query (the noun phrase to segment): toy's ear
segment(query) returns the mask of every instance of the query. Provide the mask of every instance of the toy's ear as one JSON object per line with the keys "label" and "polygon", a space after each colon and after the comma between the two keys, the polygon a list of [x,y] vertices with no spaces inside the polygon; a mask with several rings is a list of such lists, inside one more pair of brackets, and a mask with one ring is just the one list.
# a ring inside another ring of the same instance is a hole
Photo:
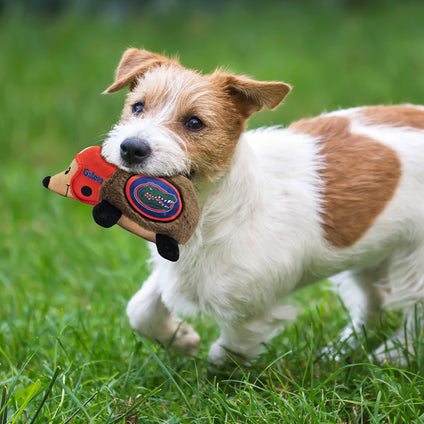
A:
{"label": "toy's ear", "polygon": [[222,72],[218,70],[212,76],[224,90],[232,102],[246,119],[255,112],[259,111],[264,108],[273,109],[279,105],[291,90],[291,86],[283,82],[269,81],[257,81],[244,76],[239,76]]}
{"label": "toy's ear", "polygon": [[73,198],[70,188],[70,183],[72,177],[78,169],[79,166],[76,159],[74,159],[66,170],[53,176],[48,176],[43,179],[43,185],[48,189],[56,193],[65,197]]}
{"label": "toy's ear", "polygon": [[145,73],[149,69],[153,67],[158,66],[174,64],[178,64],[177,60],[172,60],[164,56],[144,50],[134,48],[130,48],[125,51],[116,71],[115,80],[103,93],[104,94],[112,93],[120,90],[129,84],[131,90],[137,77]]}

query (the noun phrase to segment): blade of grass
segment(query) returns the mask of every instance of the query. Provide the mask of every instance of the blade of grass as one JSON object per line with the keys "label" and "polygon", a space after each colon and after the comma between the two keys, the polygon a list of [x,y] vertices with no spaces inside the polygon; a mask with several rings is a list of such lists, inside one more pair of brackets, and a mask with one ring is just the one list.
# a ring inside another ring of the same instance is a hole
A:
{"label": "blade of grass", "polygon": [[158,364],[167,375],[173,383],[175,387],[180,394],[187,406],[191,413],[193,413],[192,407],[187,398],[184,392],[173,376],[169,370],[161,360],[145,341],[142,338],[142,343],[153,357]]}
{"label": "blade of grass", "polygon": [[35,354],[35,351],[24,363],[16,376],[13,380],[12,384],[9,390],[8,391],[5,402],[3,406],[0,410],[0,417],[6,407],[9,400],[13,393],[15,387],[24,370],[26,367],[30,362]]}
{"label": "blade of grass", "polygon": [[37,380],[32,386],[22,405],[16,413],[10,424],[14,424],[24,411],[25,408],[38,391],[41,386],[41,381]]}
{"label": "blade of grass", "polygon": [[7,395],[7,388],[8,387],[4,386],[2,392],[2,397],[0,405],[0,410],[3,412],[0,412],[0,424],[6,424],[7,422],[7,407],[6,403]]}
{"label": "blade of grass", "polygon": [[57,415],[64,402],[65,396],[65,390],[64,386],[66,377],[67,376],[63,375],[62,380],[63,380],[63,384],[61,386],[62,388],[60,401],[54,413],[52,418],[50,419],[49,423],[53,422]]}
{"label": "blade of grass", "polygon": [[47,399],[58,376],[60,371],[60,367],[57,367],[43,398],[36,412],[30,422],[30,424],[33,424],[35,421],[43,406]]}
{"label": "blade of grass", "polygon": [[164,383],[161,386],[157,387],[149,392],[143,396],[136,402],[127,410],[122,414],[110,421],[107,421],[108,424],[112,424],[126,418],[132,412],[143,402],[147,399],[155,395],[161,391],[161,388]]}
{"label": "blade of grass", "polygon": [[67,424],[68,423],[77,415],[80,410],[84,410],[84,407],[96,396],[98,392],[97,391],[89,398],[78,408],[77,409],[63,424]]}

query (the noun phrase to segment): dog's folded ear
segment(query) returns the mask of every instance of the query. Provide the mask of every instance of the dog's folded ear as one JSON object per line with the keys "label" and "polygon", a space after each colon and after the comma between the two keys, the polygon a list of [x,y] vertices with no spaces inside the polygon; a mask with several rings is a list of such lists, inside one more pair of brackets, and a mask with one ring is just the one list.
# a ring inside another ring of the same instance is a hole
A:
{"label": "dog's folded ear", "polygon": [[283,82],[277,82],[257,81],[244,76],[239,76],[218,71],[213,74],[213,78],[217,79],[235,105],[246,118],[255,112],[259,111],[264,108],[273,109],[278,106],[290,91],[291,86]]}
{"label": "dog's folded ear", "polygon": [[120,90],[129,84],[132,90],[136,78],[144,73],[149,69],[156,66],[175,64],[179,63],[175,60],[172,60],[164,56],[141,49],[129,48],[124,53],[116,71],[115,80],[103,93],[104,94],[112,93]]}

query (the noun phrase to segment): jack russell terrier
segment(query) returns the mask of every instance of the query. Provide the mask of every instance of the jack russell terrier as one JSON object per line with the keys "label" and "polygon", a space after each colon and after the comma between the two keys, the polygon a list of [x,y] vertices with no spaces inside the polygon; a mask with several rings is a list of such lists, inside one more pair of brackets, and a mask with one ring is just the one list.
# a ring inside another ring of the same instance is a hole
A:
{"label": "jack russell terrier", "polygon": [[[115,81],[104,93],[111,93],[130,86],[120,121],[111,130],[102,146],[102,156],[123,170],[155,176],[186,175],[194,183],[201,207],[201,217],[193,237],[181,249],[180,260],[174,263],[164,260],[152,250],[153,272],[128,304],[127,312],[131,325],[142,335],[190,354],[195,353],[199,343],[199,335],[177,316],[202,312],[213,317],[221,327],[221,334],[209,350],[209,359],[216,365],[224,365],[232,354],[247,361],[261,353],[263,347],[285,320],[293,317],[293,308],[278,304],[284,296],[315,282],[332,276],[342,300],[351,313],[352,325],[341,334],[344,339],[360,328],[381,308],[397,307],[404,311],[408,330],[414,330],[414,305],[424,300],[424,107],[411,105],[363,107],[342,110],[295,122],[287,128],[275,127],[245,131],[246,120],[256,111],[276,108],[292,88],[284,82],[261,82],[219,70],[207,75],[185,68],[176,60],[132,47],[125,52],[117,68]],[[383,345],[376,353],[383,359],[385,350]]]}

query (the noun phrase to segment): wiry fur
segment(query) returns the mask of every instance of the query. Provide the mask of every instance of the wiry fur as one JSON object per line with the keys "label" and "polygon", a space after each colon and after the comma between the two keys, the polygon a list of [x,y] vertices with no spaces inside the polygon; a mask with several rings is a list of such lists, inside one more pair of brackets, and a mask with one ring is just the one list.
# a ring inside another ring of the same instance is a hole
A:
{"label": "wiry fur", "polygon": [[[131,88],[121,121],[111,132],[103,147],[103,153],[107,159],[127,170],[119,155],[119,145],[128,135],[141,137],[152,145],[152,155],[136,171],[155,175],[190,174],[195,184],[201,206],[201,216],[195,234],[181,250],[180,260],[175,263],[166,262],[152,251],[153,272],[129,303],[127,311],[132,326],[143,335],[191,353],[195,352],[200,339],[192,328],[176,318],[177,314],[192,314],[201,311],[214,317],[221,327],[221,336],[210,348],[209,358],[216,363],[225,363],[228,350],[248,359],[261,352],[263,345],[292,313],[292,308],[279,305],[280,298],[302,287],[333,275],[347,306],[352,312],[353,326],[359,328],[380,306],[404,308],[410,326],[414,303],[424,300],[424,130],[417,127],[417,114],[424,111],[418,107],[409,106],[406,114],[402,106],[381,118],[376,111],[367,120],[367,108],[350,109],[325,115],[329,117],[342,117],[349,122],[343,135],[333,143],[346,143],[359,138],[361,142],[349,161],[341,155],[333,161],[345,161],[343,166],[353,166],[355,161],[368,161],[366,140],[370,140],[385,153],[389,148],[400,165],[398,173],[391,179],[358,179],[367,186],[363,196],[371,196],[370,184],[387,184],[392,188],[374,213],[360,215],[362,233],[342,247],[326,236],[326,216],[331,215],[331,203],[325,201],[333,183],[323,177],[328,165],[324,136],[295,126],[287,129],[277,127],[244,132],[244,123],[251,113],[264,107],[275,107],[290,90],[284,83],[262,83],[218,72],[204,76],[167,61],[144,70],[141,58],[136,64],[143,69],[127,82]],[[192,113],[205,121],[206,128],[197,133],[187,132],[181,120]],[[141,99],[145,100],[146,108],[142,117],[131,117],[130,104]],[[338,190],[339,197],[349,202],[349,191]],[[389,171],[382,165],[374,172],[383,174]]]}

